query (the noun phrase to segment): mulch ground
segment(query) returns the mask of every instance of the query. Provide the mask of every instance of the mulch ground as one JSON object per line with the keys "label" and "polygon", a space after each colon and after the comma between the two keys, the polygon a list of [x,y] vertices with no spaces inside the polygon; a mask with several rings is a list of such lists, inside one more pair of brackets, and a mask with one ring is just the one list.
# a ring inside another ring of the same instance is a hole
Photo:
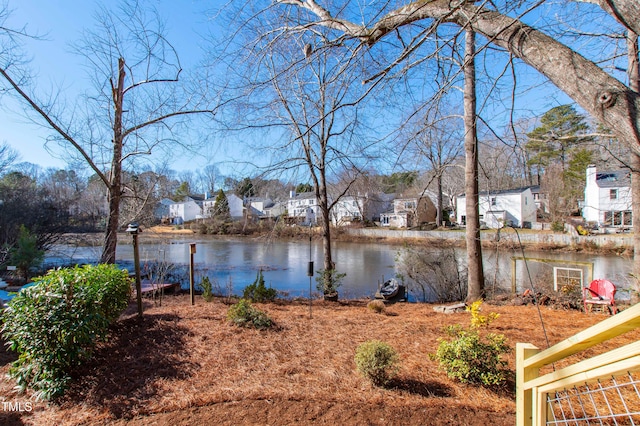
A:
{"label": "mulch ground", "polygon": [[[513,425],[515,421],[515,387],[513,379],[504,387],[496,389],[460,384],[448,378],[428,356],[435,351],[444,326],[458,323],[469,325],[469,313],[440,314],[427,304],[396,304],[387,307],[386,314],[377,314],[366,308],[366,301],[314,302],[310,319],[309,304],[295,301],[256,305],[274,319],[278,327],[264,331],[236,328],[225,319],[229,305],[220,300],[207,303],[199,296],[191,307],[189,295],[165,296],[161,306],[145,299],[145,315],[140,321],[131,308],[114,327],[109,342],[101,344],[92,360],[73,372],[73,385],[65,397],[54,403],[32,401],[30,394],[14,394],[10,380],[0,382],[0,402],[31,403],[33,409],[19,412],[0,409],[0,425],[96,424],[135,425],[281,425],[304,424],[387,425]],[[374,387],[357,373],[353,359],[357,345],[369,339],[384,340],[400,353],[401,367],[398,377],[385,388]],[[505,334],[512,348],[518,342],[528,342],[544,349],[546,345],[536,306],[496,306],[484,304],[483,312],[498,312],[500,316],[492,325],[492,331]],[[541,311],[551,345],[603,319],[604,315],[561,310],[542,306]],[[3,377],[15,355],[2,349],[0,353],[0,373]],[[616,339],[621,342],[638,340],[638,330]],[[507,357],[511,369],[516,369],[513,350]],[[604,348],[595,348],[582,356],[591,356]]]}

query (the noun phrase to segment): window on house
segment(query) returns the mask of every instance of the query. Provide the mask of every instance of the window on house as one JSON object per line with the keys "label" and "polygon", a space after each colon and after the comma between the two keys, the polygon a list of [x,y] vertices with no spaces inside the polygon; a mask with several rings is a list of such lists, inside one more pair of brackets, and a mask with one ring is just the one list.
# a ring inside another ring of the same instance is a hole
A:
{"label": "window on house", "polygon": [[467,216],[463,215],[461,217],[461,225],[466,225],[466,217]]}
{"label": "window on house", "polygon": [[611,200],[615,200],[618,199],[618,190],[616,189],[610,189],[610,198]]}
{"label": "window on house", "polygon": [[491,197],[491,206],[496,206],[497,202],[497,201],[496,197]]}
{"label": "window on house", "polygon": [[612,218],[614,213],[609,211],[604,213],[604,224],[607,225],[612,225],[613,223]]}
{"label": "window on house", "polygon": [[613,224],[614,226],[618,226],[622,225],[622,213],[621,211],[617,211],[613,213]]}
{"label": "window on house", "polygon": [[632,226],[633,222],[632,217],[632,211],[627,211],[623,212],[623,222],[624,226]]}
{"label": "window on house", "polygon": [[415,208],[415,202],[409,201],[410,202],[405,202],[404,207],[407,209],[411,209]]}

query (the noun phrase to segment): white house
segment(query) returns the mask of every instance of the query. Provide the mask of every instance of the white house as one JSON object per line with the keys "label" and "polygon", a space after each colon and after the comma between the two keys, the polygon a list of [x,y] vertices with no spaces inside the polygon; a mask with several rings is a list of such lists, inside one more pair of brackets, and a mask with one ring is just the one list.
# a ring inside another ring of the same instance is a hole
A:
{"label": "white house", "polygon": [[265,207],[263,212],[264,214],[264,218],[276,219],[283,215],[287,210],[287,202],[277,201],[273,205],[269,207]]}
{"label": "white house", "polygon": [[192,195],[193,196],[187,196],[183,201],[174,203],[169,206],[169,219],[171,223],[178,224],[182,224],[186,222],[194,220],[202,216],[203,204],[203,199],[200,197]]}
{"label": "white house", "polygon": [[304,225],[315,224],[317,223],[317,219],[321,213],[320,212],[317,199],[314,192],[307,192],[296,195],[295,191],[291,191],[289,200],[287,202],[287,208],[288,216],[291,220]]}
{"label": "white house", "polygon": [[393,209],[381,214],[380,219],[381,226],[385,226],[399,228],[408,228],[420,225],[426,223],[435,222],[436,216],[436,207],[429,197],[425,195],[420,197],[398,198],[393,200]]}
{"label": "white house", "polygon": [[[232,194],[226,194],[227,199],[231,218],[235,220],[239,220],[243,218],[244,210],[244,200],[235,194],[231,193]],[[215,201],[217,194],[216,195],[207,199],[203,201],[202,206],[203,204],[202,215],[204,217],[211,217],[213,212],[215,209]]]}
{"label": "white house", "polygon": [[367,193],[364,195],[344,195],[336,202],[331,211],[331,218],[332,222],[335,226],[346,225],[353,222],[365,220],[368,221],[376,221],[380,220],[380,216],[391,208],[393,198],[393,194],[375,193]]}
{"label": "white house", "polygon": [[154,209],[154,218],[158,220],[168,220],[170,216],[170,206],[175,202],[168,198],[162,198],[156,205]]}
{"label": "white house", "polygon": [[632,208],[631,179],[629,170],[620,170],[604,172],[597,172],[595,165],[589,165],[586,170],[585,198],[582,211],[582,215],[585,221],[601,226],[628,227],[632,226]]}
{"label": "white house", "polygon": [[[530,187],[517,189],[496,191],[484,191],[479,194],[479,213],[481,225],[484,225],[490,228],[499,228],[508,223],[517,227],[529,227],[536,222],[537,207]],[[457,223],[461,225],[466,225],[466,197],[464,194],[457,197]]]}

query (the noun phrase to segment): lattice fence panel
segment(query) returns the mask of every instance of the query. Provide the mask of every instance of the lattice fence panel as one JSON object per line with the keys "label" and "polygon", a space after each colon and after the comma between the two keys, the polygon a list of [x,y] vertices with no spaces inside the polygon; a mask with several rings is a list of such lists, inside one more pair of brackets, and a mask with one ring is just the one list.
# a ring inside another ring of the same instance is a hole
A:
{"label": "lattice fence panel", "polygon": [[548,418],[547,425],[553,425],[579,426],[586,425],[640,425],[640,375],[636,373],[627,373],[627,375],[614,377],[596,382],[549,394],[547,398]]}

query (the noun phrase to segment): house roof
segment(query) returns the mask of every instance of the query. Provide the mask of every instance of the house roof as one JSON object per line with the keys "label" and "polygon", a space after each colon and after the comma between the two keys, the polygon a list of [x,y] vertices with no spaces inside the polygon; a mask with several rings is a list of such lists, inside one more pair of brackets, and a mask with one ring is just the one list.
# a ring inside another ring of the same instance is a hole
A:
{"label": "house roof", "polygon": [[297,194],[291,199],[315,199],[316,197],[315,192],[305,192],[303,193]]}
{"label": "house roof", "polygon": [[596,183],[599,187],[604,188],[610,188],[629,187],[631,186],[630,171],[628,170],[615,170],[617,171],[597,172],[596,175]]}
{"label": "house roof", "polygon": [[[478,195],[481,196],[508,195],[509,194],[520,194],[524,192],[529,189],[533,192],[532,187],[529,186],[525,187],[512,189],[498,190],[484,191],[480,191]],[[462,193],[457,197],[466,197],[466,193]]]}

